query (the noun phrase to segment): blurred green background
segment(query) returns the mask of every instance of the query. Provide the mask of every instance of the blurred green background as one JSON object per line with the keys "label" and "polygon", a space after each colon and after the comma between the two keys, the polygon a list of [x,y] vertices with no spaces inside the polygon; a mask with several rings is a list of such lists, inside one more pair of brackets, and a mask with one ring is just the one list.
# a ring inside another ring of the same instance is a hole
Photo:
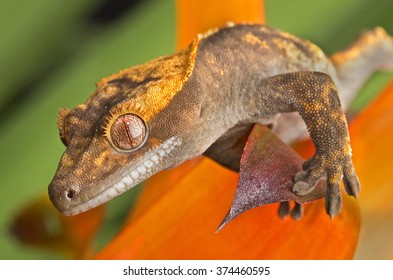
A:
{"label": "blurred green background", "polygon": [[[55,122],[58,109],[62,107],[71,108],[85,100],[94,90],[94,84],[101,78],[124,68],[141,63],[158,56],[172,53],[175,49],[175,3],[171,0],[147,0],[143,1],[107,0],[52,1],[48,0],[25,1],[19,0],[2,0],[0,4],[0,78],[0,145],[1,149],[0,164],[0,259],[25,259],[58,258],[62,256],[35,248],[23,246],[11,237],[8,230],[11,220],[21,207],[32,200],[46,195],[47,187],[57,167],[58,161],[64,149],[59,139]],[[354,39],[361,30],[378,26],[383,27],[393,35],[393,0],[338,0],[322,1],[300,0],[296,1],[282,0],[266,0],[267,23],[315,42],[329,54],[345,46]],[[139,190],[135,189],[109,203],[110,209],[97,242],[103,245],[117,230],[126,209]],[[368,83],[352,108],[356,110],[366,104],[392,78],[392,74],[378,74]]]}

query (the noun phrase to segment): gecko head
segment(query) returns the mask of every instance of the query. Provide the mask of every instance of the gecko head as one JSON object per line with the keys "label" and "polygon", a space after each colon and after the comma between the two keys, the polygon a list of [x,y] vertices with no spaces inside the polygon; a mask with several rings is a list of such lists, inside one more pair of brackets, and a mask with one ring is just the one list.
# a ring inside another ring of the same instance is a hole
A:
{"label": "gecko head", "polygon": [[193,118],[198,118],[198,109],[193,110],[192,106],[185,107],[180,102],[171,102],[175,99],[183,99],[179,95],[185,82],[191,74],[193,65],[192,46],[173,56],[160,58],[143,65],[128,69],[104,79],[98,83],[96,92],[84,103],[71,110],[61,110],[58,119],[60,137],[66,148],[53,179],[48,190],[51,201],[58,210],[65,215],[76,215],[106,202],[135,186],[157,172],[177,165],[195,155],[189,152],[184,142],[190,138],[190,129],[186,124]]}

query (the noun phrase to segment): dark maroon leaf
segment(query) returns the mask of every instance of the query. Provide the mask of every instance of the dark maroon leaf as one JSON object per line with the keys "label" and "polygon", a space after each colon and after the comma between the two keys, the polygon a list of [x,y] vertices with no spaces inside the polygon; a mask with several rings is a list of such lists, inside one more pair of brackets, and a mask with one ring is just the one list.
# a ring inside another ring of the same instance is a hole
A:
{"label": "dark maroon leaf", "polygon": [[292,187],[294,183],[293,179],[296,173],[302,169],[302,165],[304,161],[296,152],[271,133],[267,127],[256,124],[249,137],[243,153],[240,165],[240,176],[237,189],[230,210],[222,222],[218,229],[219,230],[241,213],[256,207],[278,202],[289,201],[294,201],[298,203],[306,203],[323,197],[326,189],[326,185],[324,181],[319,182],[315,189],[309,194],[305,196],[297,196],[292,191]]}

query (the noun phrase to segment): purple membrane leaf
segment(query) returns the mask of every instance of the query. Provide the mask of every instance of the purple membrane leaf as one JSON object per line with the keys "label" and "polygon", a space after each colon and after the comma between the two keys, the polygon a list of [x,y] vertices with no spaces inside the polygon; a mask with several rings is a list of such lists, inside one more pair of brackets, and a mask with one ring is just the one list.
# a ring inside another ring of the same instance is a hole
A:
{"label": "purple membrane leaf", "polygon": [[243,153],[240,164],[240,176],[235,196],[229,211],[218,228],[219,230],[240,214],[253,208],[274,203],[288,201],[294,201],[301,204],[310,202],[324,197],[326,189],[325,181],[320,181],[312,192],[304,196],[298,196],[292,190],[295,174],[302,170],[302,165],[304,161],[295,151],[270,132],[268,128],[262,125],[256,124],[250,134]]}

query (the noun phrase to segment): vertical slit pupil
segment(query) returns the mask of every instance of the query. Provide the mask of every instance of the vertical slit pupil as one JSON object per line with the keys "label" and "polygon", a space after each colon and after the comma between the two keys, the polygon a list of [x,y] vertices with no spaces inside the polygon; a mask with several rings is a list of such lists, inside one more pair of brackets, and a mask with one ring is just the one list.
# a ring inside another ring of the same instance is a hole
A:
{"label": "vertical slit pupil", "polygon": [[117,118],[113,124],[111,128],[110,136],[113,144],[118,148],[122,150],[132,150],[138,148],[143,142],[145,138],[146,134],[146,128],[145,123],[138,115],[132,114],[126,114]]}

